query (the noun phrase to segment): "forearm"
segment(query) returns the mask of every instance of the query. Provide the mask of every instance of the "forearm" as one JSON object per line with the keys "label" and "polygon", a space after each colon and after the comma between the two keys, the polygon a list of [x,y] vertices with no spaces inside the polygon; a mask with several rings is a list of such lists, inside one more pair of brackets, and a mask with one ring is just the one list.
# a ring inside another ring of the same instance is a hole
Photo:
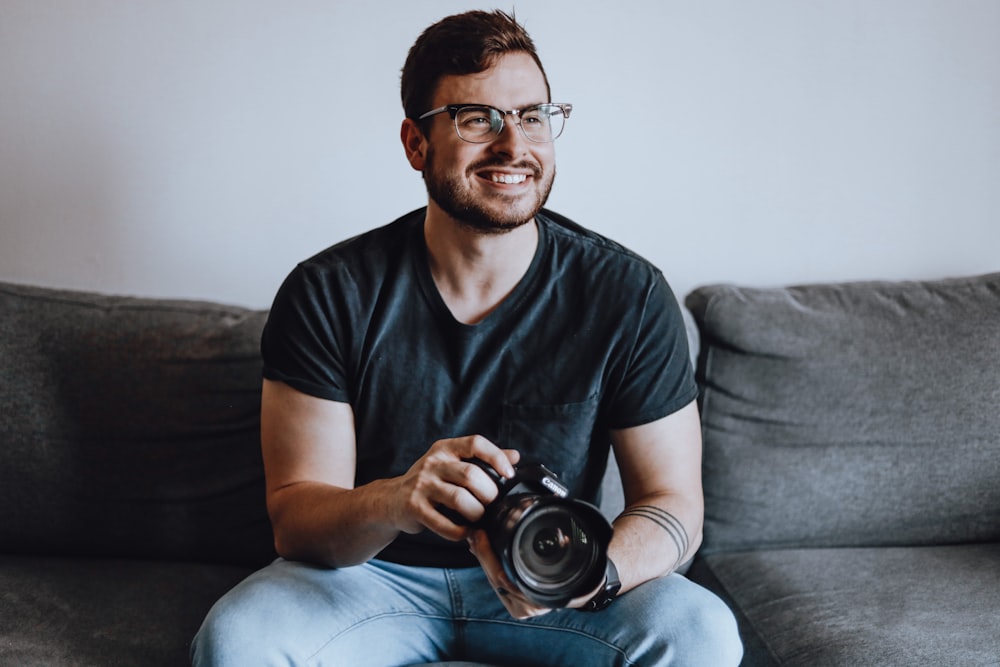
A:
{"label": "forearm", "polygon": [[392,480],[380,480],[357,488],[347,489],[317,482],[301,482],[273,491],[268,498],[268,507],[274,532],[276,551],[284,558],[311,562],[332,567],[343,567],[366,562],[394,540],[400,531],[393,518],[387,500],[391,495],[389,488]]}
{"label": "forearm", "polygon": [[692,402],[679,411],[649,424],[612,432],[626,502],[625,509],[614,522],[615,532],[608,553],[618,569],[624,592],[649,580],[671,573],[693,556],[701,544],[704,515],[704,504],[701,480],[701,426],[696,403]]}
{"label": "forearm", "polygon": [[629,504],[613,523],[615,530],[609,549],[609,556],[618,569],[624,592],[652,579],[670,574],[694,555],[702,541],[703,507],[701,502],[679,495],[661,494],[643,497]]}
{"label": "forearm", "polygon": [[[464,436],[438,441],[401,476],[376,480],[356,488],[349,488],[332,481],[303,480],[280,483],[272,479],[268,494],[268,507],[274,529],[276,548],[283,557],[340,567],[363,563],[377,554],[402,532],[414,534],[427,529],[448,540],[461,540],[468,536],[468,526],[455,522],[441,511],[444,507],[471,523],[480,518],[486,505],[496,496],[497,486],[483,470],[466,460],[480,458],[506,477],[512,476],[518,456],[514,450],[502,450],[481,436]],[[328,474],[327,479],[344,479],[344,475]]]}

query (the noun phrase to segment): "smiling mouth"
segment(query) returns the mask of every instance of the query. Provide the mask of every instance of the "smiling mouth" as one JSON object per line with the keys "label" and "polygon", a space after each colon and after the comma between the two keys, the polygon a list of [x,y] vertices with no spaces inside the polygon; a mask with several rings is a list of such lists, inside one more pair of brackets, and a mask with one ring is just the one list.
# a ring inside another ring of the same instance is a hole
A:
{"label": "smiling mouth", "polygon": [[497,160],[483,161],[470,167],[470,174],[474,173],[480,178],[495,185],[506,186],[515,186],[524,184],[533,179],[540,179],[543,174],[541,167],[527,160],[511,163],[504,163]]}
{"label": "smiling mouth", "polygon": [[528,177],[526,174],[508,174],[494,173],[487,176],[488,179],[497,184],[520,184],[525,182]]}

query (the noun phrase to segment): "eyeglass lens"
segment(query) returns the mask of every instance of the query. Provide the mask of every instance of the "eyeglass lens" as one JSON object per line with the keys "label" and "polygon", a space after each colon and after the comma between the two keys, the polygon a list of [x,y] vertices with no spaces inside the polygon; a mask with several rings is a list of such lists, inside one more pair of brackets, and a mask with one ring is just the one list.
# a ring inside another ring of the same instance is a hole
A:
{"label": "eyeglass lens", "polygon": [[[459,110],[455,117],[455,123],[460,137],[468,142],[481,143],[490,141],[501,133],[505,120],[505,113],[492,107],[466,107]],[[542,143],[554,141],[561,133],[565,124],[565,113],[558,105],[543,104],[523,110],[517,115],[521,129],[529,140]]]}

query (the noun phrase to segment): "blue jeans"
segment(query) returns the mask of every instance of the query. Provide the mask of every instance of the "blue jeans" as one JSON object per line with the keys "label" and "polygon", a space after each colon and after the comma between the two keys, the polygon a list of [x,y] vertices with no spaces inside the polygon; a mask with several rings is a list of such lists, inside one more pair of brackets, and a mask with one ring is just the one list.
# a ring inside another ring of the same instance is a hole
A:
{"label": "blue jeans", "polygon": [[673,665],[722,667],[738,665],[742,652],[734,618],[725,604],[710,592],[676,574],[644,584],[619,597],[611,606],[597,614],[564,609],[523,621],[510,618],[479,568],[449,569],[411,567],[374,560],[363,565],[340,569],[327,569],[280,559],[244,580],[214,605],[191,647],[194,666],[318,665],[393,667],[444,660],[467,660],[523,666],[587,666],[638,665],[645,667]]}

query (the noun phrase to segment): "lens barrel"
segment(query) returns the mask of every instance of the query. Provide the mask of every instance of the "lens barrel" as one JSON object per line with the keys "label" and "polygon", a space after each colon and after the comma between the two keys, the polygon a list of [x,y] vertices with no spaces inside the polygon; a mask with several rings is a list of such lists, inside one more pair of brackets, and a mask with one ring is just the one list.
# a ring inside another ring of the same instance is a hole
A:
{"label": "lens barrel", "polygon": [[515,478],[501,482],[501,494],[488,507],[482,523],[488,533],[491,544],[507,575],[526,597],[540,606],[563,607],[572,600],[593,591],[603,580],[612,527],[601,511],[590,503],[556,494],[553,490],[563,489],[554,474],[542,466],[519,467]]}

